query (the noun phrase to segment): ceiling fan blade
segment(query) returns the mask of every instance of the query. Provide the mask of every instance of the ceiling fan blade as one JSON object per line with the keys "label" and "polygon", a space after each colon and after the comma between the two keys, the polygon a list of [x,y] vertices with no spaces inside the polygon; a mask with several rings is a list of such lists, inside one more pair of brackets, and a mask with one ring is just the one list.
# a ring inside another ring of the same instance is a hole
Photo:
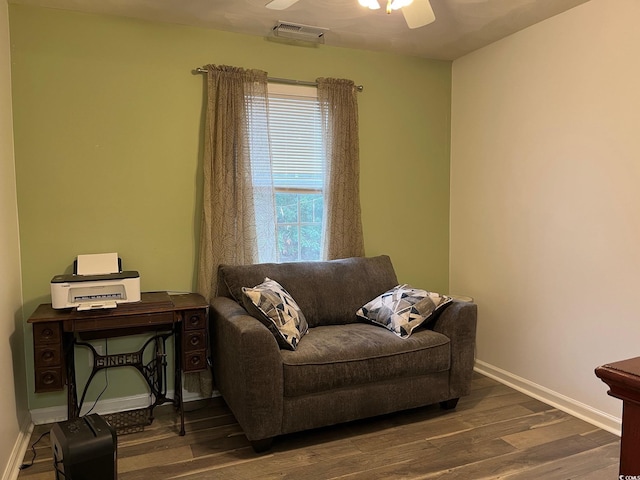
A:
{"label": "ceiling fan blade", "polygon": [[290,7],[291,6],[296,3],[297,3],[298,0],[272,0],[272,1],[267,4],[266,3],[266,8],[272,9],[275,10],[283,10]]}
{"label": "ceiling fan blade", "polygon": [[411,4],[403,7],[402,12],[409,28],[413,29],[421,27],[431,23],[435,20],[435,16],[429,0],[414,0]]}

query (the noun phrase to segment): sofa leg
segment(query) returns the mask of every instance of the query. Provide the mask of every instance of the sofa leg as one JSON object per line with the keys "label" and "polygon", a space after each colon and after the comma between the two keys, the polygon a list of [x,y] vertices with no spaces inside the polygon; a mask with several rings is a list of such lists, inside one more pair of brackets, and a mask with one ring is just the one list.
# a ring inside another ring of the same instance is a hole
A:
{"label": "sofa leg", "polygon": [[272,445],[273,441],[273,438],[267,438],[258,440],[252,441],[250,441],[250,442],[255,453],[261,453],[266,451],[270,449]]}
{"label": "sofa leg", "polygon": [[444,410],[450,410],[455,409],[459,400],[459,398],[455,398],[451,399],[448,399],[450,400],[440,402],[440,407]]}

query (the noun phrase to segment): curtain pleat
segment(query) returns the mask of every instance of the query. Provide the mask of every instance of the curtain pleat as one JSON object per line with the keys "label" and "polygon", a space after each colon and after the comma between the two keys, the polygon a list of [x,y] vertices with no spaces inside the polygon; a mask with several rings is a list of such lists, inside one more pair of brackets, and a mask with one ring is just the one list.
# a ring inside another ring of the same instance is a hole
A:
{"label": "curtain pleat", "polygon": [[[217,292],[218,268],[221,264],[241,265],[275,260],[275,212],[268,130],[267,111],[268,104],[266,72],[227,66],[207,65],[207,102],[205,116],[203,171],[203,204],[198,267],[198,292],[210,302]],[[213,389],[211,373],[206,371],[201,373],[185,374],[184,389],[210,396]]]}
{"label": "curtain pleat", "polygon": [[326,155],[324,195],[325,199],[323,258],[328,260],[358,256],[364,256],[364,245],[359,192],[359,149],[357,91],[353,81],[344,79],[318,78],[318,96],[322,117],[323,135],[325,143]]}
{"label": "curtain pleat", "polygon": [[[267,73],[259,70],[247,70],[236,67],[207,65],[207,104],[205,120],[203,210],[198,275],[198,290],[208,301],[217,293],[217,267],[222,264],[241,265],[273,260],[275,256],[275,218],[274,195],[271,177],[271,161],[269,151],[267,111]],[[261,250],[258,245],[259,236],[261,241]]]}

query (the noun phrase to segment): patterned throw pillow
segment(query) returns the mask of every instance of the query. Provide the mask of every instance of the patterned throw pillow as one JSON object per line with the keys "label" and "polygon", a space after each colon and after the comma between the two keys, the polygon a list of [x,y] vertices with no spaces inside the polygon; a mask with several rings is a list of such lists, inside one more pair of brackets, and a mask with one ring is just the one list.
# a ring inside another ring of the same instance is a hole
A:
{"label": "patterned throw pillow", "polygon": [[408,338],[414,329],[420,325],[436,311],[451,302],[452,298],[441,294],[413,288],[407,284],[399,285],[370,301],[356,312],[357,316],[374,323],[383,326],[402,338]]}
{"label": "patterned throw pillow", "polygon": [[266,325],[275,337],[281,348],[295,350],[300,340],[308,331],[308,325],[305,317],[297,304],[291,296],[278,282],[266,277],[263,283],[252,288],[243,287],[243,303],[248,312]]}

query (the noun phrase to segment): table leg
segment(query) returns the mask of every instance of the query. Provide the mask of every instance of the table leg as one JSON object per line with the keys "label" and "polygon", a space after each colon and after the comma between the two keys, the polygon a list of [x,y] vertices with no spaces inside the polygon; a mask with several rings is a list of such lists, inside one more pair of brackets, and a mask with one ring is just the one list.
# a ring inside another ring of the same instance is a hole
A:
{"label": "table leg", "polygon": [[638,476],[640,479],[640,456],[638,456],[638,447],[640,444],[640,405],[633,401],[624,400],[623,406],[621,446],[619,472],[620,476],[627,476],[631,477]]}
{"label": "table leg", "polygon": [[177,407],[180,413],[180,421],[181,425],[179,434],[184,437],[185,433],[184,418],[184,410],[182,390],[182,362],[183,358],[182,347],[182,324],[177,322],[174,326],[174,350],[175,356],[174,363],[175,369],[174,392],[174,399],[177,400]]}
{"label": "table leg", "polygon": [[79,417],[79,411],[77,399],[77,387],[75,375],[75,339],[73,333],[63,333],[63,343],[65,355],[65,359],[67,383],[67,404],[68,420],[74,419]]}

